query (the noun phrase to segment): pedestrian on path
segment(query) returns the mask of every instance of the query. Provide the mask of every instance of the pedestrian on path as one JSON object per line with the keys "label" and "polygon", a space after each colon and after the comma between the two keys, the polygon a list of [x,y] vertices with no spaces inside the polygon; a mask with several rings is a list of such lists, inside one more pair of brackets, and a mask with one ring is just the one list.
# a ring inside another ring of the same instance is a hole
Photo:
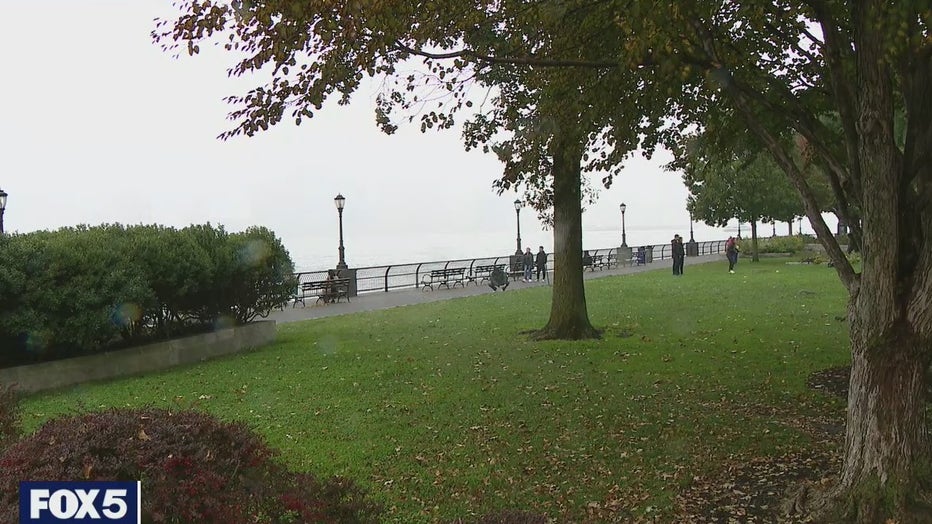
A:
{"label": "pedestrian on path", "polygon": [[536,258],[536,266],[537,270],[536,275],[536,280],[540,282],[542,274],[545,280],[547,277],[547,271],[546,267],[548,255],[545,251],[543,246],[540,246]]}
{"label": "pedestrian on path", "polygon": [[523,260],[524,282],[531,282],[532,275],[533,275],[534,257],[531,251],[530,247],[526,247],[526,250],[523,256]]}
{"label": "pedestrian on path", "polygon": [[673,276],[681,276],[683,273],[685,255],[685,251],[682,238],[679,234],[675,234],[671,242],[673,265]]}
{"label": "pedestrian on path", "polygon": [[734,268],[737,263],[740,250],[734,237],[729,237],[725,245],[726,256],[728,260],[729,264],[729,273],[733,274],[735,273]]}

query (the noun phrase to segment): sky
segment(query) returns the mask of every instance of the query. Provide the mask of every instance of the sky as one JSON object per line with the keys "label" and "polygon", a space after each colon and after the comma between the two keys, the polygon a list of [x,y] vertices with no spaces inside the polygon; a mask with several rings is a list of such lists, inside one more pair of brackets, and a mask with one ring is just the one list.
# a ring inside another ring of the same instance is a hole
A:
{"label": "sky", "polygon": [[[332,199],[339,193],[347,197],[343,220],[347,263],[352,267],[416,261],[489,256],[514,252],[516,238],[515,192],[496,195],[491,186],[503,167],[493,155],[464,151],[458,131],[420,133],[417,125],[404,126],[392,136],[382,134],[375,125],[374,108],[377,91],[374,81],[356,93],[348,107],[331,103],[299,127],[286,121],[257,136],[220,141],[215,137],[231,127],[223,97],[244,92],[263,80],[229,78],[226,72],[233,57],[208,47],[199,56],[175,58],[150,41],[156,18],[175,14],[169,0],[0,0],[0,48],[5,50],[4,82],[0,82],[0,187],[9,194],[4,220],[6,232],[24,232],[83,224],[120,223],[158,223],[177,227],[209,222],[235,232],[256,224],[268,227],[280,237],[300,270],[333,267],[337,258],[338,216]],[[689,239],[689,216],[685,208],[687,193],[679,174],[663,171],[663,154],[651,161],[633,157],[609,190],[601,189],[598,202],[588,208],[583,217],[584,247],[592,250],[621,244],[620,202],[626,203],[625,226],[628,246],[665,242],[676,232]],[[522,245],[552,249],[552,232],[544,230],[530,209],[521,212]],[[735,233],[737,221],[724,230],[695,224],[696,240],[716,240]]]}

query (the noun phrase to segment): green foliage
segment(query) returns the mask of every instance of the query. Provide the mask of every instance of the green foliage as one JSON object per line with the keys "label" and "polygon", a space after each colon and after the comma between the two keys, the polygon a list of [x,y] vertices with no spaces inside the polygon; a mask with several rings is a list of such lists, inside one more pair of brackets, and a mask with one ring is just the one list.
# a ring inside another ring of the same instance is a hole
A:
{"label": "green foliage", "polygon": [[780,461],[791,453],[834,445],[813,441],[805,428],[813,423],[843,426],[845,402],[808,389],[805,381],[810,372],[849,363],[846,324],[835,319],[845,314],[847,295],[832,271],[809,265],[787,265],[787,259],[766,259],[730,275],[720,263],[687,266],[685,276],[673,280],[665,270],[585,281],[588,309],[594,324],[605,331],[602,340],[535,342],[520,333],[540,326],[548,319],[551,288],[541,287],[280,325],[277,343],[259,351],[174,370],[34,396],[23,402],[24,424],[33,429],[50,418],[86,406],[195,407],[228,420],[249,420],[291,468],[357,479],[386,509],[385,522],[426,523],[482,515],[507,515],[511,509],[546,515],[555,522],[689,522],[676,514],[675,500],[698,476],[729,475],[734,464],[769,459]]}
{"label": "green foliage", "polygon": [[[758,243],[758,253],[787,253],[794,254],[803,251],[805,247],[805,242],[803,238],[797,235],[791,236],[782,236],[767,238],[759,238]],[[740,247],[743,252],[749,252],[750,239],[743,239],[738,241]]]}
{"label": "green foliage", "polygon": [[10,365],[33,360],[50,359],[105,350],[219,325],[248,322],[286,300],[294,288],[292,260],[278,238],[266,228],[252,228],[242,233],[227,234],[222,227],[192,226],[180,230],[159,226],[124,226],[116,224],[93,227],[86,226],[0,237],[0,364]]}

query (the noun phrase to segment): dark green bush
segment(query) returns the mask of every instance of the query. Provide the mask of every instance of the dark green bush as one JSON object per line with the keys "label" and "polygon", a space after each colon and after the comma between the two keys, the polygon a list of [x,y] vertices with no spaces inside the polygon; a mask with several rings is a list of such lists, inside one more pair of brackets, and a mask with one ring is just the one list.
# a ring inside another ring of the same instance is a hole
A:
{"label": "dark green bush", "polygon": [[143,522],[188,523],[248,522],[252,523],[319,522],[361,523],[378,521],[379,509],[351,480],[338,478],[322,480],[306,473],[293,473],[274,460],[276,454],[258,435],[242,424],[222,422],[207,414],[193,411],[171,412],[159,409],[115,409],[104,412],[58,418],[46,423],[34,434],[18,441],[0,454],[0,522],[15,522],[18,510],[18,482],[25,480],[141,480],[143,488],[142,507]]}
{"label": "dark green bush", "polygon": [[[792,236],[784,236],[765,238],[758,238],[758,253],[789,253],[794,254],[802,251],[805,247],[805,242],[804,237],[797,235]],[[739,241],[739,246],[743,254],[750,255],[752,250],[751,238],[744,238]]]}
{"label": "dark green bush", "polygon": [[259,227],[231,235],[221,227],[198,225],[179,230],[161,226],[126,226],[118,225],[88,226],[0,237],[0,366],[97,352],[209,329],[248,322],[287,300],[294,288],[292,260],[278,238],[268,229]]}

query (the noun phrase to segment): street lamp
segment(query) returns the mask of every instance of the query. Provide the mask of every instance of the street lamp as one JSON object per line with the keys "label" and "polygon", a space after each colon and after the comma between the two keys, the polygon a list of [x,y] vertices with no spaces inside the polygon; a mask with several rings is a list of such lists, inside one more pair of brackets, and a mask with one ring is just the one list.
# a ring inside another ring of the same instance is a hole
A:
{"label": "street lamp", "polygon": [[347,269],[347,265],[344,258],[345,250],[344,252],[343,233],[342,216],[345,203],[345,197],[339,194],[333,200],[338,211],[339,219],[339,261],[335,269]]}
{"label": "street lamp", "polygon": [[772,223],[772,237],[777,237],[775,225],[775,220],[773,220]]}
{"label": "street lamp", "polygon": [[520,211],[523,206],[521,199],[516,199],[513,204],[516,211],[517,234],[516,247],[516,255],[521,255],[522,253],[521,245],[520,228]]}
{"label": "street lamp", "polygon": [[695,242],[694,238],[693,223],[693,218],[691,212],[690,214],[690,238],[689,242]]}
{"label": "street lamp", "polygon": [[625,214],[627,206],[622,202],[619,207],[622,217],[622,242],[621,247],[627,247],[626,241],[625,222]]}
{"label": "street lamp", "polygon": [[0,234],[4,234],[3,219],[3,215],[5,210],[8,194],[1,189],[0,190]]}
{"label": "street lamp", "polygon": [[740,239],[741,239],[741,225],[740,218],[738,222],[737,234],[737,238]]}

